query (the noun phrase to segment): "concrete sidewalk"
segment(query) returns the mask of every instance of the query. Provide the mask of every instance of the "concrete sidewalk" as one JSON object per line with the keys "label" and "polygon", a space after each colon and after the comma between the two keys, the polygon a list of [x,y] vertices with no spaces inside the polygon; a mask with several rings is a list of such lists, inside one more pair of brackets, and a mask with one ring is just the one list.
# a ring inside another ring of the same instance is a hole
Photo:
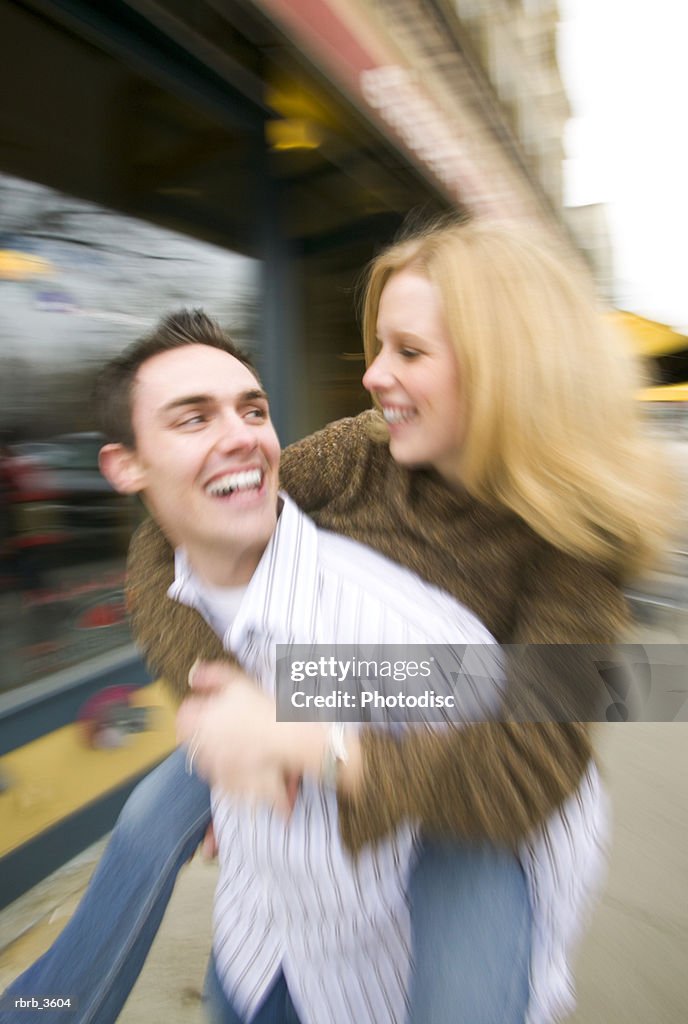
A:
{"label": "concrete sidewalk", "polygon": [[[598,748],[614,804],[615,838],[608,886],[583,947],[578,970],[579,1008],[571,1024],[684,1024],[688,1019],[688,732],[686,723],[601,725]],[[121,1016],[122,1024],[199,1024],[203,1019],[200,996],[210,941],[210,911],[217,869],[197,858],[183,872],[158,937],[143,972]],[[0,954],[0,989],[49,945],[72,910],[90,872],[90,865],[77,865],[68,873],[47,881],[37,904],[56,908]]]}

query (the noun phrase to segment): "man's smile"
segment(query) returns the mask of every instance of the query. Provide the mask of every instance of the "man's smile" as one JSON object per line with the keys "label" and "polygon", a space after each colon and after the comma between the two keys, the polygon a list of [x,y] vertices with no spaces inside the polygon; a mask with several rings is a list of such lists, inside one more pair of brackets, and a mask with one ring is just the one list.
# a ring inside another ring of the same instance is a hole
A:
{"label": "man's smile", "polygon": [[206,492],[214,497],[225,497],[237,491],[259,490],[263,480],[263,472],[259,467],[251,469],[227,473],[214,477],[205,487]]}

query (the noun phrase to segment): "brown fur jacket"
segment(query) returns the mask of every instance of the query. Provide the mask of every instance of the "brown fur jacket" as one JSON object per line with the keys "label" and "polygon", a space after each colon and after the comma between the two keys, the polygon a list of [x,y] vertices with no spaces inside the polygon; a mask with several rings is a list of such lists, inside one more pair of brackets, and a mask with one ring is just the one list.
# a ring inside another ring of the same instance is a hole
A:
{"label": "brown fur jacket", "polygon": [[[284,451],[281,472],[283,486],[320,527],[334,530],[369,545],[446,590],[474,611],[502,645],[612,644],[626,627],[626,605],[618,582],[610,573],[552,547],[509,511],[491,509],[449,490],[433,472],[403,470],[392,460],[386,443],[371,440],[370,425],[377,414],[371,412],[332,424]],[[587,721],[595,719],[601,690],[599,677],[577,648],[521,648],[519,657],[507,655],[507,696],[501,722],[476,724],[444,734],[412,733],[402,738],[367,729],[362,732],[365,778],[355,796],[339,795],[340,828],[344,842],[352,851],[386,834],[405,818],[420,822],[427,833],[515,845],[575,790],[592,752]],[[189,668],[195,660],[229,658],[215,634],[196,612],[169,599],[165,594],[174,574],[172,551],[156,525],[147,520],[133,538],[129,560],[129,598],[134,634],[152,668],[162,673],[179,698],[184,695]]]}

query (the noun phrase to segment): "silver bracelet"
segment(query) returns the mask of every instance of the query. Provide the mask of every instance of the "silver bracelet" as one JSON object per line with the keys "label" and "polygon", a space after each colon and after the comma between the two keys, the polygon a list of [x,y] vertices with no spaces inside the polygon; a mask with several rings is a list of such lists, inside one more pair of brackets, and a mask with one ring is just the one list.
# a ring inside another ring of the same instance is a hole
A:
{"label": "silver bracelet", "polygon": [[323,785],[332,788],[336,788],[340,765],[348,765],[349,757],[345,741],[345,731],[343,723],[333,723],[328,731],[327,742],[321,766],[321,781]]}

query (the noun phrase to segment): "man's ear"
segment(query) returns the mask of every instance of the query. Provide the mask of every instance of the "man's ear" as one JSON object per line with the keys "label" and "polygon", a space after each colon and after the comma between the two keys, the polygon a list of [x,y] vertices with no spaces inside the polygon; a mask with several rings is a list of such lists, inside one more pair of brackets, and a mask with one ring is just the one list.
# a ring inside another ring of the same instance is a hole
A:
{"label": "man's ear", "polygon": [[136,451],[120,443],[111,443],[102,447],[99,453],[99,467],[102,474],[117,492],[124,494],[132,494],[140,492],[144,488],[145,474],[139,462]]}

